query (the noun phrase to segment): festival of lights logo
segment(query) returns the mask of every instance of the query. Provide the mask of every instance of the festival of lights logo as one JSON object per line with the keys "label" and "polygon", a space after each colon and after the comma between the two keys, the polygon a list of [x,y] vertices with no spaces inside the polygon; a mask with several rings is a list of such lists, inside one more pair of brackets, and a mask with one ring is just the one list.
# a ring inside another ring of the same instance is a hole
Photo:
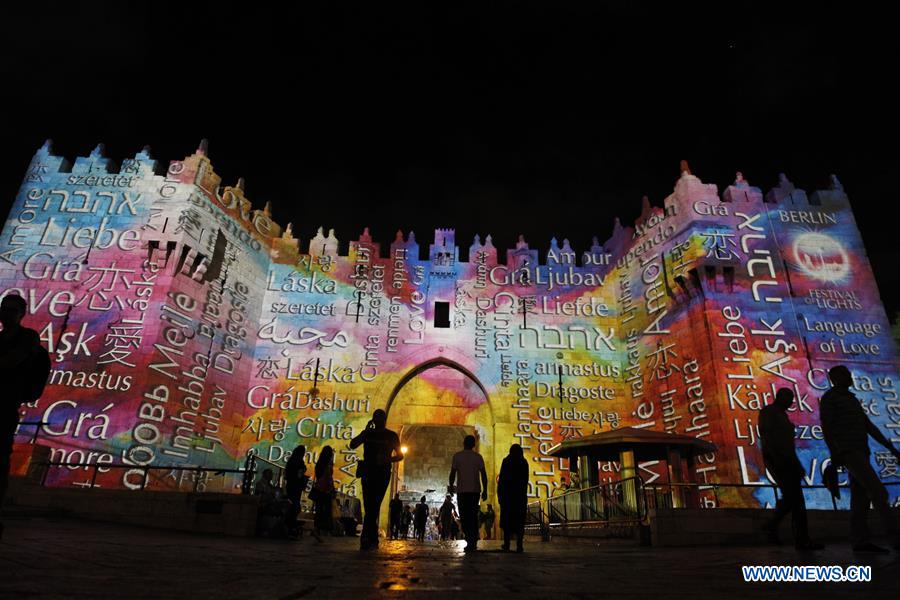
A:
{"label": "festival of lights logo", "polygon": [[830,236],[817,232],[807,232],[799,235],[793,245],[793,252],[795,259],[801,270],[811,277],[822,281],[835,282],[843,280],[849,273],[849,258],[842,245]]}

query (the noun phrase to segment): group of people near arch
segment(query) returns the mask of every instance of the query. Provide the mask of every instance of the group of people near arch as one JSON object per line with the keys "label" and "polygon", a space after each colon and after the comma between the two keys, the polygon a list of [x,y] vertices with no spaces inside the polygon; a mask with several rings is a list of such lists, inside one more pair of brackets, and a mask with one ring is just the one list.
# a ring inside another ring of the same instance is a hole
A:
{"label": "group of people near arch", "polygon": [[[387,428],[387,413],[378,408],[363,431],[350,441],[350,449],[363,448],[363,458],[358,461],[356,475],[361,483],[363,512],[360,549],[369,550],[379,547],[379,515],[381,506],[390,483],[393,465],[404,458],[398,434]],[[451,521],[445,517],[458,517],[458,523],[466,543],[464,550],[467,554],[476,551],[481,529],[484,522],[480,505],[488,498],[488,479],[483,458],[476,450],[476,437],[468,434],[462,441],[462,449],[452,456],[445,505],[437,514],[440,539],[453,539]],[[295,537],[303,533],[297,519],[301,511],[301,496],[306,491],[314,506],[314,524],[310,534],[321,542],[323,533],[332,529],[333,518],[332,503],[335,492],[333,480],[334,452],[330,445],[323,448],[315,464],[313,484],[304,461],[305,447],[299,446],[291,453],[284,471],[284,489],[288,507],[284,514],[284,525],[288,535]],[[503,532],[502,550],[509,551],[514,539],[516,552],[523,552],[529,470],[521,445],[513,444],[503,460],[498,479],[496,492],[500,508],[499,525]],[[416,539],[423,540],[429,508],[423,497],[405,523],[414,525]],[[388,537],[401,537],[404,507],[398,496],[390,504],[393,513],[386,533]],[[267,490],[272,478],[268,476],[264,485]],[[458,508],[451,502],[455,493]],[[487,514],[495,514],[492,507]]]}

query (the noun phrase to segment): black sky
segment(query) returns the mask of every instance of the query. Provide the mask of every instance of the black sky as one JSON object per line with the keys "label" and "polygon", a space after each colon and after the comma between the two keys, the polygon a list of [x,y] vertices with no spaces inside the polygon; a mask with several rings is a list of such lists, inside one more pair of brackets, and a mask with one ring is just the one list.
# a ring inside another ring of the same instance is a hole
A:
{"label": "black sky", "polygon": [[898,210],[894,182],[898,128],[895,94],[896,29],[889,17],[858,3],[693,3],[591,2],[489,3],[360,3],[259,1],[245,5],[222,2],[17,3],[0,8],[4,29],[0,44],[4,124],[0,181],[4,216],[36,147],[51,137],[56,151],[72,159],[104,141],[112,158],[131,157],[147,143],[162,162],[191,154],[201,138],[209,138],[212,162],[227,184],[245,176],[249,198],[258,204],[272,200],[278,222],[294,221],[294,232],[306,241],[319,225],[334,227],[344,243],[369,225],[376,240],[389,243],[397,228],[416,230],[420,242],[429,243],[434,227],[457,227],[457,241],[465,248],[475,233],[492,233],[497,247],[509,247],[518,233],[543,250],[552,236],[569,237],[578,251],[595,235],[606,239],[616,214],[627,224],[638,215],[643,194],[659,205],[672,188],[682,157],[704,181],[728,185],[739,168],[753,184],[768,190],[782,170],[802,189],[826,188],[829,173],[837,173],[850,197],[890,315],[900,308],[897,238]]}

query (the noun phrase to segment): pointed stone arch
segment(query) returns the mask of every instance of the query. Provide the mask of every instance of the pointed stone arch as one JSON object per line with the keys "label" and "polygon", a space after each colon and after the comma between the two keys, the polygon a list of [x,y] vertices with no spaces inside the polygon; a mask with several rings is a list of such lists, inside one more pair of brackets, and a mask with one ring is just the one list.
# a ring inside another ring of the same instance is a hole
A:
{"label": "pointed stone arch", "polygon": [[[423,349],[403,355],[398,362],[393,363],[385,372],[386,376],[374,396],[374,406],[385,410],[390,417],[390,410],[401,389],[417,376],[431,368],[443,366],[451,368],[459,372],[475,384],[484,395],[489,406],[490,413],[494,424],[510,424],[512,418],[510,404],[500,398],[509,394],[509,390],[498,387],[492,389],[490,384],[486,386],[478,376],[481,367],[480,363],[468,354],[450,346],[441,346],[437,348]],[[414,365],[403,371],[402,365]]]}
{"label": "pointed stone arch", "polygon": [[[405,430],[419,426],[440,426],[441,423],[428,421],[420,423],[400,421],[393,423],[398,417],[404,387],[417,377],[434,368],[449,368],[457,372],[473,384],[484,397],[489,417],[479,429],[479,450],[485,459],[489,482],[489,502],[496,504],[494,484],[505,449],[498,442],[507,440],[511,434],[510,406],[501,390],[486,386],[477,375],[481,364],[464,352],[454,348],[443,346],[436,349],[426,349],[405,355],[404,362],[409,366],[405,371],[395,372],[381,384],[379,396],[385,400],[377,403],[387,412],[388,426],[396,429],[403,439]],[[402,464],[391,478],[390,495],[397,491],[398,478],[403,468]],[[387,501],[381,511],[383,522],[387,520]],[[469,427],[470,425],[448,425],[452,427]]]}
{"label": "pointed stone arch", "polygon": [[442,366],[451,368],[461,373],[475,384],[483,394],[487,403],[492,417],[492,421],[496,421],[495,408],[491,402],[491,398],[487,390],[479,379],[473,372],[463,365],[458,362],[444,356],[440,356],[425,361],[415,366],[408,371],[394,384],[390,395],[385,404],[385,411],[390,419],[390,411],[394,401],[404,386],[420,374],[432,368]]}

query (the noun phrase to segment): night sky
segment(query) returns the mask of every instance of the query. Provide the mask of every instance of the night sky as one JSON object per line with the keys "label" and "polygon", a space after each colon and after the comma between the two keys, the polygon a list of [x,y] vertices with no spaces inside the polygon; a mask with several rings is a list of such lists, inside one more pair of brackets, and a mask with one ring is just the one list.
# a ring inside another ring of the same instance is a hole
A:
{"label": "night sky", "polygon": [[781,171],[807,192],[827,187],[829,173],[837,173],[850,197],[889,315],[900,309],[896,191],[898,121],[894,89],[896,26],[860,3],[819,3],[798,9],[785,3],[650,4],[625,2],[517,3],[403,7],[389,2],[346,3],[204,3],[120,2],[109,4],[22,2],[4,5],[0,60],[4,114],[0,188],[5,216],[33,153],[46,138],[53,138],[55,151],[72,159],[103,141],[114,160],[131,157],[146,144],[163,163],[190,154],[207,137],[214,167],[228,185],[245,176],[248,196],[257,205],[272,201],[275,218],[306,242],[319,226],[334,227],[344,246],[368,225],[376,241],[388,245],[397,229],[415,230],[420,244],[430,243],[434,227],[455,227],[463,255],[475,233],[492,234],[497,248],[509,248],[521,232],[533,246],[545,251],[552,236],[569,238],[578,252],[595,236],[608,238],[615,215],[628,225],[638,216],[643,194],[658,206],[674,187],[680,158],[689,160],[695,175],[724,189],[740,169],[751,183],[768,191]]}

